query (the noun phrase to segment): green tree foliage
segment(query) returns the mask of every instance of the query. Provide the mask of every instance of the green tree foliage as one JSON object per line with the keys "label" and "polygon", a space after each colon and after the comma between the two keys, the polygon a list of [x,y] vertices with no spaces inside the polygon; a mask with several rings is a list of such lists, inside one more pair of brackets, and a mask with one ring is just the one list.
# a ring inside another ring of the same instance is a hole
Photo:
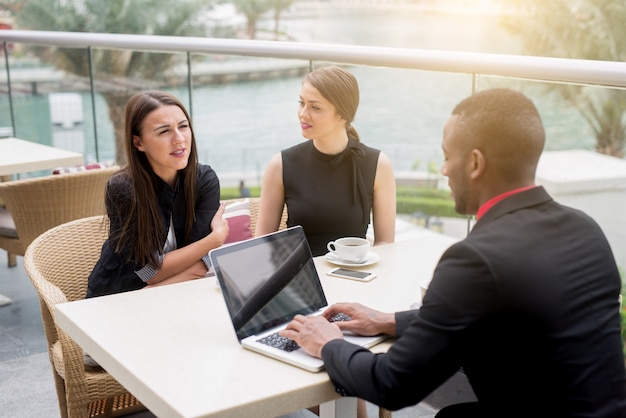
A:
{"label": "green tree foliage", "polygon": [[[518,9],[518,13],[509,17],[506,21],[507,27],[514,33],[521,36],[525,53],[541,56],[610,61],[626,61],[626,2],[620,0],[510,0]],[[575,107],[592,128],[596,137],[596,151],[606,154],[623,157],[626,131],[626,91],[619,89],[599,88],[557,84],[551,84],[548,88],[559,93],[565,100]]]}
{"label": "green tree foliage", "polygon": [[256,39],[257,24],[262,15],[271,10],[273,6],[271,0],[232,0],[236,10],[246,16],[247,22],[247,34],[249,39]]}
{"label": "green tree foliage", "polygon": [[[83,0],[79,1],[59,0],[25,0],[17,2],[20,7],[14,7],[14,14],[18,27],[22,29],[79,32],[190,36],[205,36],[205,28],[197,19],[203,9],[211,6],[212,0]],[[116,155],[118,163],[124,164],[123,139],[123,115],[126,101],[133,92],[128,89],[138,89],[154,85],[154,80],[162,79],[169,69],[180,59],[185,58],[174,54],[166,54],[135,50],[94,49],[92,53],[93,67],[97,71],[98,88],[108,105],[109,115],[114,127],[116,140]],[[90,69],[90,64],[87,50],[74,48],[52,48],[39,51],[37,55],[52,63],[58,68],[80,76],[88,77]]]}
{"label": "green tree foliage", "polygon": [[[467,216],[458,214],[455,210],[454,201],[451,196],[449,191],[428,187],[401,186],[397,188],[396,200],[397,198],[397,214],[412,214],[416,212],[420,212],[427,216],[465,218]],[[221,187],[221,200],[232,199],[240,198],[240,191],[238,187]],[[260,186],[249,187],[251,197],[259,197],[261,190]]]}
{"label": "green tree foliage", "polygon": [[291,6],[295,0],[232,0],[235,9],[246,17],[246,32],[249,39],[256,39],[258,22],[264,14],[273,11],[274,29],[275,40],[279,38],[279,26],[281,14]]}
{"label": "green tree foliage", "polygon": [[275,38],[278,39],[279,35],[279,28],[280,20],[282,12],[286,10],[293,4],[295,0],[269,0],[271,7],[273,10],[274,26],[274,30]]}

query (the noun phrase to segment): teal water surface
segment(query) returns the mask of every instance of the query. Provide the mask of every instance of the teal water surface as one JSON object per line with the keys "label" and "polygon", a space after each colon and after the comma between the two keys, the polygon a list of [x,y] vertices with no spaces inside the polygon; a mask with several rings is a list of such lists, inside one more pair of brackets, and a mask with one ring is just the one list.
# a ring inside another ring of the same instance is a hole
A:
{"label": "teal water surface", "polygon": [[[397,172],[415,169],[439,168],[442,160],[440,144],[443,127],[454,105],[472,92],[472,79],[470,75],[374,67],[350,66],[359,81],[361,96],[360,106],[353,124],[364,142],[381,150],[389,155]],[[194,87],[193,92],[193,119],[201,162],[212,165],[218,172],[252,172],[261,175],[267,162],[273,154],[302,140],[297,115],[297,106],[301,77]],[[493,16],[441,14],[406,8],[322,9],[284,16],[280,29],[296,40],[315,42],[370,45],[392,47],[451,50],[512,54],[520,53],[517,39],[503,29],[498,18]],[[69,130],[51,126],[50,118],[44,110],[50,105],[47,95],[21,96],[17,99],[16,129],[18,136],[44,143],[51,143],[85,152],[88,160],[95,160],[96,147],[90,96],[81,92],[85,117],[82,123]],[[575,110],[568,107],[555,96],[546,93],[538,83],[491,77],[480,77],[478,87],[508,86],[522,89],[535,101],[543,117],[547,133],[546,149],[593,148],[594,140],[589,128]],[[98,159],[105,160],[114,158],[113,131],[105,101],[96,96],[96,116]],[[0,126],[10,125],[6,96],[0,97]],[[172,91],[188,103],[188,93],[181,88]],[[260,22],[261,27],[272,28],[273,22]]]}

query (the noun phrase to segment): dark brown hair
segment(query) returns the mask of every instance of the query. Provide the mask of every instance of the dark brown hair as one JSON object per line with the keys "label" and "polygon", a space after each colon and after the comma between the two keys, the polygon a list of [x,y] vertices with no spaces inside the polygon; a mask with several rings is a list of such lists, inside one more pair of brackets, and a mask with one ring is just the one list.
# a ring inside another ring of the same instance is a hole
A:
{"label": "dark brown hair", "polygon": [[154,172],[145,154],[134,146],[133,136],[141,136],[144,121],[151,112],[160,107],[172,105],[180,108],[189,122],[191,133],[191,148],[187,166],[179,172],[179,186],[186,199],[185,242],[189,239],[193,223],[195,222],[196,176],[198,161],[195,136],[191,123],[191,119],[183,104],[174,96],[166,92],[153,90],[135,94],[129,100],[126,107],[125,122],[125,148],[128,163],[124,170],[132,187],[132,199],[115,247],[118,252],[126,245],[131,249],[128,257],[140,265],[150,264],[155,267],[161,265],[157,254],[161,254],[167,235],[167,231],[161,218],[156,189],[158,177]]}

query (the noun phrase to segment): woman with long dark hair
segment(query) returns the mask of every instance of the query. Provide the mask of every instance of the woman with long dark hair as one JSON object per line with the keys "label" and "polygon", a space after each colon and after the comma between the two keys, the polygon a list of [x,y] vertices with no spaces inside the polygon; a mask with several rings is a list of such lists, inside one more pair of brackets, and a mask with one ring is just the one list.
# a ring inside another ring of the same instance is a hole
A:
{"label": "woman with long dark hair", "polygon": [[196,148],[196,142],[189,114],[180,101],[169,93],[158,91],[149,91],[136,94],[130,98],[126,107],[125,130],[126,153],[128,164],[112,177],[107,183],[105,202],[110,224],[109,237],[103,245],[101,256],[89,277],[87,298],[205,277],[210,266],[207,253],[212,249],[222,245],[228,234],[228,222],[222,218],[224,209],[220,202],[220,185],[217,175],[210,166],[199,164]]}

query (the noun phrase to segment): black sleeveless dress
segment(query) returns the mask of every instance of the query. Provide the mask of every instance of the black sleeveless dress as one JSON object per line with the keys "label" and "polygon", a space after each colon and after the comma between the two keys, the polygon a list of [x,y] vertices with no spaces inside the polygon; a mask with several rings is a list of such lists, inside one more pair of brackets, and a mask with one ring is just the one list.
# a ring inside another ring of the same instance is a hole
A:
{"label": "black sleeveless dress", "polygon": [[282,151],[283,179],[288,216],[287,225],[289,226],[302,225],[314,257],[328,253],[326,246],[329,241],[346,236],[365,237],[369,223],[373,200],[373,191],[377,165],[380,151],[350,139],[347,148],[339,155],[329,155],[319,152],[310,140],[291,147]]}

